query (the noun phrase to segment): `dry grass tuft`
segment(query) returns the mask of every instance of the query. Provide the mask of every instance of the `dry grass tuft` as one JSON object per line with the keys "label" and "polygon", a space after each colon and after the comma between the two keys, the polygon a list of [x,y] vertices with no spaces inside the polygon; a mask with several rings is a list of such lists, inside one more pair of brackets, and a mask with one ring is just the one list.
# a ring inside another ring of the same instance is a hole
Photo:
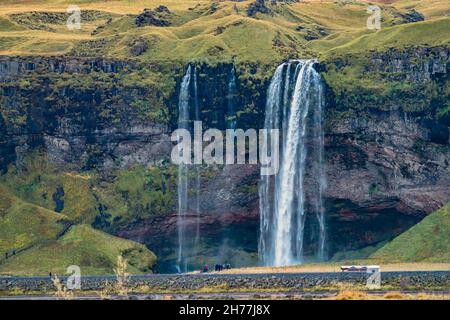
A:
{"label": "dry grass tuft", "polygon": [[393,291],[395,292],[390,292],[386,293],[383,297],[384,299],[393,300],[402,300],[406,298],[406,296],[400,292],[397,292]]}
{"label": "dry grass tuft", "polygon": [[119,295],[124,295],[124,296],[128,295],[129,289],[126,285],[128,281],[129,277],[129,273],[126,272],[127,266],[127,261],[120,254],[117,259],[117,266],[114,270],[116,277],[117,282],[115,287],[116,291]]}
{"label": "dry grass tuft", "polygon": [[60,298],[67,300],[75,298],[74,297],[74,295],[72,291],[68,290],[66,286],[61,282],[57,275],[54,275],[51,279],[56,289],[55,295]]}
{"label": "dry grass tuft", "polygon": [[361,291],[357,291],[346,290],[339,292],[339,294],[334,298],[337,300],[365,300],[369,299],[369,297],[367,293]]}

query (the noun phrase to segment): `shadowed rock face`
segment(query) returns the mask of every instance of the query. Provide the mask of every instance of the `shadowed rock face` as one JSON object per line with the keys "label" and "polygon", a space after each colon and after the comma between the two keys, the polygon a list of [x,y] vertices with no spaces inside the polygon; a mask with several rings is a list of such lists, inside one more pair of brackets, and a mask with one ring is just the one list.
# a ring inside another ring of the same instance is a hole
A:
{"label": "shadowed rock face", "polygon": [[372,114],[362,119],[358,117],[334,122],[334,132],[328,136],[327,142],[327,175],[329,179],[329,185],[327,193],[329,197],[348,199],[358,203],[372,202],[379,198],[394,197],[398,199],[397,207],[408,214],[427,213],[436,209],[446,201],[449,195],[446,187],[450,182],[448,174],[450,152],[448,143],[439,144],[430,140],[430,131],[426,127],[416,123],[399,112]]}
{"label": "shadowed rock face", "polygon": [[449,185],[449,165],[450,149],[448,143],[441,145],[429,141],[427,129],[411,120],[403,117],[397,112],[372,115],[363,120],[356,118],[336,122],[334,133],[328,136],[326,149],[328,186],[326,193],[330,224],[331,246],[338,250],[375,244],[380,241],[387,240],[419,221],[425,215],[439,208],[450,200]]}
{"label": "shadowed rock face", "polygon": [[11,142],[11,139],[9,139],[5,124],[5,122],[1,114],[0,115],[0,151],[1,149],[0,158],[0,173],[6,170],[6,165],[9,163],[13,162],[15,158],[14,146]]}
{"label": "shadowed rock face", "polygon": [[266,6],[265,1],[266,0],[256,0],[250,4],[247,10],[247,15],[251,17],[255,16],[258,13],[267,14],[271,12],[269,8]]}
{"label": "shadowed rock face", "polygon": [[136,17],[135,22],[136,26],[140,27],[147,26],[154,26],[165,27],[170,25],[170,22],[165,19],[171,15],[171,13],[167,7],[161,6],[153,10],[149,9],[144,9],[144,11]]}
{"label": "shadowed rock face", "polygon": [[415,22],[424,21],[425,19],[424,15],[419,12],[415,10],[411,10],[407,12],[399,15],[402,19],[402,22],[407,23],[411,23]]}
{"label": "shadowed rock face", "polygon": [[[325,195],[328,231],[328,256],[340,251],[360,249],[390,239],[407,229],[450,200],[450,150],[448,128],[446,124],[417,113],[405,113],[397,108],[387,111],[365,108],[337,117],[331,115],[335,105],[333,95],[328,95],[325,144],[327,187]],[[8,126],[0,115],[0,165],[4,168],[15,160],[17,165],[33,149],[43,146],[51,160],[65,168],[82,171],[93,166],[105,171],[117,168],[126,168],[135,164],[157,165],[169,159],[172,146],[170,135],[176,123],[176,91],[170,105],[171,120],[169,124],[139,121],[127,105],[118,106],[114,111],[121,115],[121,122],[117,124],[103,121],[94,110],[97,105],[114,96],[134,98],[130,92],[97,89],[81,94],[67,87],[61,94],[71,101],[83,101],[83,106],[76,110],[85,116],[77,119],[76,112],[52,113],[51,105],[44,103],[51,93],[44,85],[25,91],[11,86],[3,90],[2,96],[8,107],[28,115],[27,123],[21,127]],[[191,268],[197,268],[204,263],[229,262],[235,266],[256,264],[259,226],[259,201],[258,197],[259,167],[255,166],[211,166],[202,170],[200,189],[201,200],[200,239],[197,244],[200,257],[192,257],[189,263]],[[389,52],[374,55],[367,68],[368,72],[383,72],[390,76],[420,82],[441,81],[448,78],[448,51],[418,49],[409,53]],[[146,244],[159,258],[159,271],[172,271],[176,260],[177,230],[176,207],[172,214],[152,216],[119,224],[108,231]],[[199,66],[199,95],[203,105],[201,117],[204,121],[204,128],[213,127],[224,129],[226,113],[226,88],[231,65],[223,64],[215,67]],[[4,82],[23,73],[31,73],[45,67],[52,72],[78,74],[96,69],[102,72],[115,72],[126,65],[122,62],[96,60],[79,63],[69,60],[45,60],[3,59],[0,63]],[[238,128],[261,127],[267,82],[255,82],[251,89],[238,81],[239,105],[246,106],[254,104],[256,113],[244,114],[238,121]],[[197,222],[195,213],[187,214],[187,231],[195,234]],[[306,230],[306,253],[313,252],[314,232]],[[35,101],[34,108],[23,108],[22,97],[32,95]],[[337,67],[349,62],[335,61]],[[409,64],[412,56],[419,63]]]}
{"label": "shadowed rock face", "polygon": [[409,48],[402,51],[398,51],[394,49],[390,49],[385,52],[381,52],[373,53],[371,57],[371,63],[367,67],[368,71],[385,72],[388,79],[398,80],[405,79],[414,83],[427,82],[446,75],[448,72],[448,68],[447,64],[449,59],[450,52],[448,48],[442,47],[436,47],[434,48]]}

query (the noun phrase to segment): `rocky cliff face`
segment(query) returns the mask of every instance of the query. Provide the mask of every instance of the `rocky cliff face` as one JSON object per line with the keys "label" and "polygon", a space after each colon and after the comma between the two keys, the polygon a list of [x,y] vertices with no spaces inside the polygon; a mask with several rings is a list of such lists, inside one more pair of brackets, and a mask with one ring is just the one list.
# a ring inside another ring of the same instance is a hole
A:
{"label": "rocky cliff face", "polygon": [[8,143],[2,150],[0,166],[4,169],[14,158],[19,165],[24,155],[37,148],[44,148],[52,161],[64,167],[79,170],[84,170],[99,166],[105,169],[119,167],[124,167],[137,163],[151,165],[166,158],[170,148],[167,122],[145,117],[139,107],[132,104],[146,99],[148,92],[142,87],[136,86],[125,88],[118,84],[117,76],[131,73],[136,67],[133,63],[122,61],[109,61],[101,59],[59,58],[15,58],[5,57],[0,59],[1,110],[4,117],[2,131]]}
{"label": "rocky cliff face", "polygon": [[[132,103],[145,100],[150,94],[141,87],[124,87],[117,79],[139,67],[127,62],[95,60],[1,58],[0,63],[2,88],[0,126],[0,165],[4,168],[12,162],[20,166],[21,159],[33,149],[44,148],[51,160],[65,170],[96,170],[105,171],[141,164],[147,166],[161,166],[169,159],[171,148],[170,135],[176,124],[178,90],[183,68],[177,70],[172,94],[156,99],[153,91],[150,101],[163,101],[167,107],[166,118],[141,118],[153,106]],[[406,112],[399,106],[404,101],[391,101],[391,108],[369,106],[346,107],[344,99],[337,99],[332,86],[329,91],[326,124],[326,171],[328,186],[325,196],[328,225],[328,254],[375,245],[399,234],[450,199],[450,152],[448,124],[436,117],[437,104],[433,99],[422,112]],[[201,196],[200,251],[206,258],[193,262],[194,267],[203,262],[228,261],[235,265],[256,263],[259,219],[258,190],[259,166],[211,166],[202,170],[200,192]],[[449,49],[432,49],[417,49],[407,52],[391,51],[373,54],[365,68],[367,73],[383,74],[387,79],[440,86],[449,79]],[[144,243],[159,256],[161,270],[170,270],[176,258],[177,237],[176,228],[176,211],[174,206],[173,213],[128,220],[112,226],[107,231]],[[201,117],[207,127],[225,128],[227,87],[232,64],[213,66],[199,65],[199,96],[202,107]],[[251,66],[237,66],[239,100],[237,104],[238,128],[261,127],[268,81],[254,80],[242,77],[242,73]],[[90,81],[94,75],[103,81],[90,82],[86,89],[70,81],[83,75]],[[196,229],[196,216],[192,213],[187,216],[188,231]],[[341,59],[332,62],[337,69],[351,65],[351,61]],[[306,253],[314,235],[307,231]],[[54,81],[50,73],[57,73],[63,81]],[[408,101],[414,101],[415,97],[410,96]]]}
{"label": "rocky cliff face", "polygon": [[449,143],[439,144],[432,142],[428,135],[429,129],[400,112],[384,113],[357,115],[351,118],[333,121],[333,131],[328,135],[326,152],[328,185],[327,195],[332,243],[337,250],[350,249],[355,242],[359,242],[358,246],[372,245],[382,240],[387,240],[396,233],[407,228],[429,213],[447,203],[450,198],[449,188],[450,182],[448,173],[450,172],[449,162],[450,152]]}
{"label": "rocky cliff face", "polygon": [[88,73],[101,71],[107,73],[115,73],[123,69],[128,66],[133,66],[135,65],[131,62],[111,60],[100,58],[94,59],[70,58],[55,57],[51,58],[41,57],[31,57],[33,58],[17,57],[4,56],[0,58],[0,80],[5,81],[8,79],[15,79],[19,76],[23,77],[27,74],[34,73]]}
{"label": "rocky cliff face", "polygon": [[405,79],[415,83],[435,80],[439,77],[445,77],[448,72],[449,48],[443,47],[425,48],[427,47],[415,48],[416,47],[401,51],[391,49],[385,52],[375,53],[371,54],[371,62],[367,67],[367,71],[372,72],[381,72],[386,73],[387,77],[394,80]]}

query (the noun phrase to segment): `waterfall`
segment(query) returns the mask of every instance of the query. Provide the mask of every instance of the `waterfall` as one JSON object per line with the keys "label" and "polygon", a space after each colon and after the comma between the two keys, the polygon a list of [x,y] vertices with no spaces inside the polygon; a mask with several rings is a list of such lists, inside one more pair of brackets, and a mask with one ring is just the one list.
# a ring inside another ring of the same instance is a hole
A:
{"label": "waterfall", "polygon": [[280,169],[276,177],[261,176],[260,195],[260,238],[259,249],[260,255],[265,265],[283,266],[304,262],[304,234],[307,212],[314,211],[318,229],[313,236],[318,241],[315,245],[317,259],[321,260],[325,258],[326,231],[323,198],[323,192],[326,186],[323,156],[324,141],[322,124],[323,100],[323,92],[321,76],[313,69],[314,61],[306,60],[286,62],[277,68],[273,76],[267,93],[266,112],[264,127],[268,129],[281,128],[282,136],[280,150]]}
{"label": "waterfall", "polygon": [[[195,202],[196,224],[196,232],[194,244],[194,253],[197,254],[198,250],[198,246],[200,238],[200,216],[201,212],[200,205],[200,175],[201,165],[197,164],[195,166],[195,188],[196,192],[195,197]],[[194,67],[194,99],[195,117],[195,121],[201,121],[200,114],[200,110],[198,92],[198,72],[197,67]]]}
{"label": "waterfall", "polygon": [[[188,209],[188,188],[189,184],[188,171],[188,164],[178,164],[178,184],[177,188],[178,198],[178,214],[177,218],[178,236],[178,252],[177,267],[179,272],[187,272],[187,262],[185,250],[185,222]],[[189,104],[190,106],[190,89],[189,91],[191,80],[191,67],[189,64],[185,75],[183,78],[180,89],[178,107],[178,128],[189,129],[190,111]]]}
{"label": "waterfall", "polygon": [[227,128],[232,129],[236,129],[237,124],[235,106],[237,94],[236,79],[235,69],[234,66],[233,66],[230,72],[228,83],[227,106]]}
{"label": "waterfall", "polygon": [[[180,164],[178,167],[178,212],[177,220],[178,236],[178,249],[177,268],[179,272],[184,272],[188,271],[188,258],[198,254],[198,246],[200,238],[200,219],[201,215],[200,200],[200,184],[201,186],[200,175],[201,165],[197,164],[192,165]],[[201,119],[198,92],[198,67],[189,65],[181,83],[178,104],[179,111],[178,122],[178,128],[186,129],[192,132],[192,124],[193,120],[198,121]],[[195,235],[187,234],[186,219],[188,214],[193,212],[195,215]],[[195,192],[194,197],[189,195],[189,190],[194,188]],[[194,108],[193,113],[191,110],[192,103]]]}

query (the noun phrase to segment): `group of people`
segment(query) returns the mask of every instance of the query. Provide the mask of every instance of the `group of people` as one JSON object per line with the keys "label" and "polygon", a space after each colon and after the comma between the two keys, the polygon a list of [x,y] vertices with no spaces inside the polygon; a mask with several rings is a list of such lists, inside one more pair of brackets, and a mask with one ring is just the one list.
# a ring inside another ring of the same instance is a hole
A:
{"label": "group of people", "polygon": [[[228,263],[226,264],[216,264],[215,267],[215,271],[218,272],[225,270],[229,270],[231,269],[231,265]],[[204,273],[209,272],[209,268],[208,264],[205,264],[202,269],[203,274]]]}
{"label": "group of people", "polygon": [[12,256],[16,254],[16,250],[14,249],[13,248],[11,252],[5,252],[5,259],[7,259],[11,256]]}

